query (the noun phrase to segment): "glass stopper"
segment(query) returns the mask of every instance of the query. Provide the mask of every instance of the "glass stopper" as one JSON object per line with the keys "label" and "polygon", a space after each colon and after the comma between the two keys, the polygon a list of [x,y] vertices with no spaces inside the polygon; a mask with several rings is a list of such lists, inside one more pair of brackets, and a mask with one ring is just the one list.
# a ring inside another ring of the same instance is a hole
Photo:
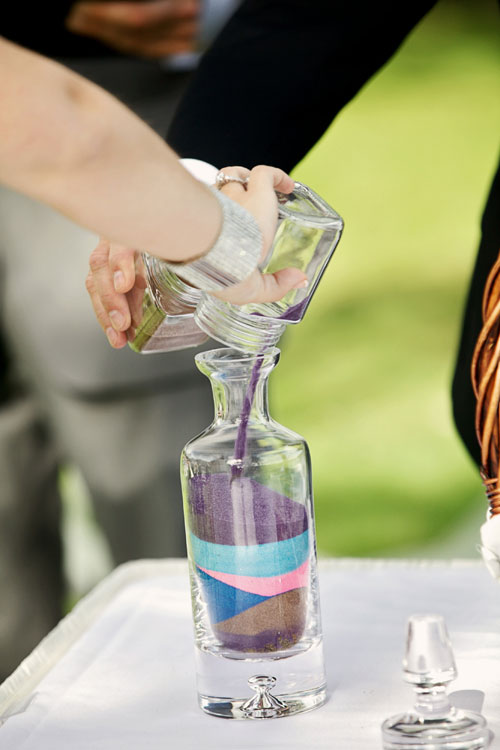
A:
{"label": "glass stopper", "polygon": [[410,616],[408,623],[405,655],[403,661],[403,675],[406,682],[412,685],[415,691],[415,703],[413,709],[405,713],[393,716],[382,723],[383,750],[400,750],[404,748],[419,748],[423,750],[480,750],[489,746],[492,737],[485,720],[480,714],[455,708],[450,702],[447,693],[447,684],[456,678],[457,674],[454,657],[444,618],[439,615],[429,614]]}

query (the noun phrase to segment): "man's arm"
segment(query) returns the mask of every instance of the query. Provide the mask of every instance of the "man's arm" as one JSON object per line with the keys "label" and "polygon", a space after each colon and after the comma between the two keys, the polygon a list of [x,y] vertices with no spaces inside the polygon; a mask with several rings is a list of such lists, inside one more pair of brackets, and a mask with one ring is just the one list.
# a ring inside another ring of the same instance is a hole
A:
{"label": "man's arm", "polygon": [[336,115],[378,69],[387,62],[410,31],[435,4],[436,0],[402,1],[398,0],[278,0],[245,0],[204,57],[170,127],[167,140],[181,156],[205,159],[218,166],[227,163],[243,163],[249,166],[259,163],[274,163],[288,172],[302,159],[327,129]]}

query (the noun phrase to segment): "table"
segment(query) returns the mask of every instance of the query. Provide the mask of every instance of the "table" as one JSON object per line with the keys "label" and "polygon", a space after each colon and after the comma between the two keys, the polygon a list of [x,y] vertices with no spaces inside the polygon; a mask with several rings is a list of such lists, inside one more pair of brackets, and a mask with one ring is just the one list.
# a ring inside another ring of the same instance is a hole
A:
{"label": "table", "polygon": [[268,721],[228,721],[203,715],[196,703],[191,616],[186,561],[138,561],[120,566],[74,609],[0,688],[0,750],[177,750],[269,748],[276,750],[374,750],[381,747],[380,722],[389,715],[410,707],[413,693],[402,681],[401,666],[407,617],[413,613],[434,612],[445,615],[460,675],[451,687],[454,704],[482,711],[495,735],[491,748],[500,748],[500,590],[480,560],[428,561],[329,559],[320,561],[320,579],[329,697],[326,706],[306,714]]}

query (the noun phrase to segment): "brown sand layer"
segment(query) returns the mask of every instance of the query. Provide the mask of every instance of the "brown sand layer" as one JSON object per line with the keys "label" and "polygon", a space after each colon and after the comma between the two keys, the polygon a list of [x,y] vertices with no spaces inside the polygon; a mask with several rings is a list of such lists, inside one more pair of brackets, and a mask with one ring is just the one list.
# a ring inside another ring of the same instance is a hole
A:
{"label": "brown sand layer", "polygon": [[270,598],[254,606],[235,616],[215,625],[215,630],[219,638],[226,646],[240,650],[261,651],[269,651],[288,648],[299,640],[305,628],[307,600],[307,587],[292,590]]}

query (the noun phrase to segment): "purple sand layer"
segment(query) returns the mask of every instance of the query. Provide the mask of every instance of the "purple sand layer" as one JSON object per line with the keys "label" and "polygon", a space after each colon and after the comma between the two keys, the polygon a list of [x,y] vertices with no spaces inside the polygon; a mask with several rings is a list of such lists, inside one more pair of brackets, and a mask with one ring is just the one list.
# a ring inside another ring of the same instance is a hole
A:
{"label": "purple sand layer", "polygon": [[308,520],[306,508],[300,503],[250,478],[240,476],[235,478],[225,474],[192,476],[189,487],[189,496],[190,530],[199,538],[208,542],[226,545],[250,545],[271,543],[285,540],[299,535],[308,529]]}
{"label": "purple sand layer", "polygon": [[290,648],[298,642],[302,636],[305,627],[307,606],[307,588],[299,588],[270,598],[255,606],[225,621],[214,624],[214,632],[224,647],[243,652],[271,652]]}

